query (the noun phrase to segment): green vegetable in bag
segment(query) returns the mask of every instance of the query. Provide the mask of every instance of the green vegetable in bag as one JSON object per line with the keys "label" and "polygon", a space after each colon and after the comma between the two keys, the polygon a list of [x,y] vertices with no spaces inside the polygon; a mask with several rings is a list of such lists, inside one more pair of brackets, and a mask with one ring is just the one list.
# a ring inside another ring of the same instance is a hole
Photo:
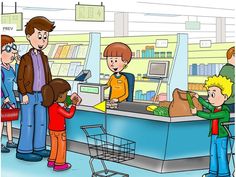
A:
{"label": "green vegetable in bag", "polygon": [[186,97],[187,95],[187,100],[189,105],[192,110],[193,108],[194,110],[195,106],[192,100],[191,96],[189,92],[188,91]]}

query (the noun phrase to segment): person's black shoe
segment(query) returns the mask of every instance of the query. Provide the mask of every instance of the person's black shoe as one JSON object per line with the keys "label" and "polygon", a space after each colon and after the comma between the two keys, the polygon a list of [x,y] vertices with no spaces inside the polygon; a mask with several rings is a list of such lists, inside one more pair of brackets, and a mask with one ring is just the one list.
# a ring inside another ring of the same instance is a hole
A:
{"label": "person's black shoe", "polygon": [[9,153],[10,151],[10,149],[9,149],[2,144],[1,145],[1,153]]}
{"label": "person's black shoe", "polygon": [[34,151],[33,154],[39,155],[43,157],[49,157],[50,155],[50,151],[48,150],[42,150],[40,151]]}
{"label": "person's black shoe", "polygon": [[43,159],[42,156],[36,154],[30,153],[21,153],[17,152],[16,154],[16,158],[20,160],[28,161],[33,162],[37,162],[42,160]]}
{"label": "person's black shoe", "polygon": [[13,142],[11,143],[7,142],[6,147],[9,148],[17,148],[17,144]]}

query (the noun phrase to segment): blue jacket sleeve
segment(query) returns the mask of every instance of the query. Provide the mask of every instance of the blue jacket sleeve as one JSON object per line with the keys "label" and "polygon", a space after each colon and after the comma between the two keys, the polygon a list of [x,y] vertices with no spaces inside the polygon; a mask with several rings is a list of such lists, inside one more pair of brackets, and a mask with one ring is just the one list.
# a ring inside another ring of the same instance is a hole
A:
{"label": "blue jacket sleeve", "polygon": [[17,83],[17,78],[19,66],[20,65],[16,63],[15,66],[15,72],[14,70],[15,77],[14,82]]}
{"label": "blue jacket sleeve", "polygon": [[[9,95],[7,91],[6,87],[4,83],[4,79],[3,81],[4,77],[5,76],[2,76],[1,81],[1,89],[3,93],[3,97],[5,98],[9,97]],[[4,72],[0,73],[3,74],[3,73]]]}

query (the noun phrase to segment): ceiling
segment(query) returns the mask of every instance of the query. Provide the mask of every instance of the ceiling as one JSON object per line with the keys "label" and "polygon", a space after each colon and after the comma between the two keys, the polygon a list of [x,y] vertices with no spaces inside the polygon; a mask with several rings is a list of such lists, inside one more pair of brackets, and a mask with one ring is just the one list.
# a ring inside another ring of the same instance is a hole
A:
{"label": "ceiling", "polygon": [[[101,32],[102,36],[114,36],[114,12],[129,12],[129,35],[169,34],[183,32],[189,34],[189,39],[193,42],[203,39],[215,40],[216,22],[216,17],[222,17],[226,19],[226,35],[227,41],[233,41],[235,37],[235,17],[234,0],[226,0],[222,1],[218,0],[152,0],[102,0],[104,6],[105,4],[105,22],[74,22],[75,10],[75,4],[79,1],[71,0],[43,0],[39,1],[19,0],[17,2],[17,12],[23,12],[24,16],[23,24],[24,24],[30,19],[35,16],[45,16],[56,23],[56,28],[53,34],[79,33],[92,32],[92,31]],[[185,29],[185,22],[189,20],[200,21],[201,23],[201,30],[189,31]],[[15,0],[3,0],[4,9],[4,13],[14,12],[15,8],[14,9]],[[102,1],[95,0],[84,0],[79,2],[81,4],[94,4],[99,5]],[[15,33],[15,36],[24,35],[24,31]]]}

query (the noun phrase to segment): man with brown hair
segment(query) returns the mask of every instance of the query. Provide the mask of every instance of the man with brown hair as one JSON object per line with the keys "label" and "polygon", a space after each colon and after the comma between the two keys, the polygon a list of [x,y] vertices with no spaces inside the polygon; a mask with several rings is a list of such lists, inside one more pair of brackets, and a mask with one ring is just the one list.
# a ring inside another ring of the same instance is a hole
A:
{"label": "man with brown hair", "polygon": [[28,161],[40,161],[44,157],[48,157],[50,153],[46,148],[47,115],[46,111],[46,107],[42,106],[42,96],[41,89],[44,85],[49,83],[52,79],[47,56],[41,51],[46,48],[48,44],[49,33],[55,29],[54,22],[49,21],[46,17],[38,16],[31,19],[26,25],[25,31],[26,37],[32,47],[29,52],[22,56],[19,68],[17,81],[20,94],[21,106],[21,127],[19,141],[16,156],[17,159]]}

